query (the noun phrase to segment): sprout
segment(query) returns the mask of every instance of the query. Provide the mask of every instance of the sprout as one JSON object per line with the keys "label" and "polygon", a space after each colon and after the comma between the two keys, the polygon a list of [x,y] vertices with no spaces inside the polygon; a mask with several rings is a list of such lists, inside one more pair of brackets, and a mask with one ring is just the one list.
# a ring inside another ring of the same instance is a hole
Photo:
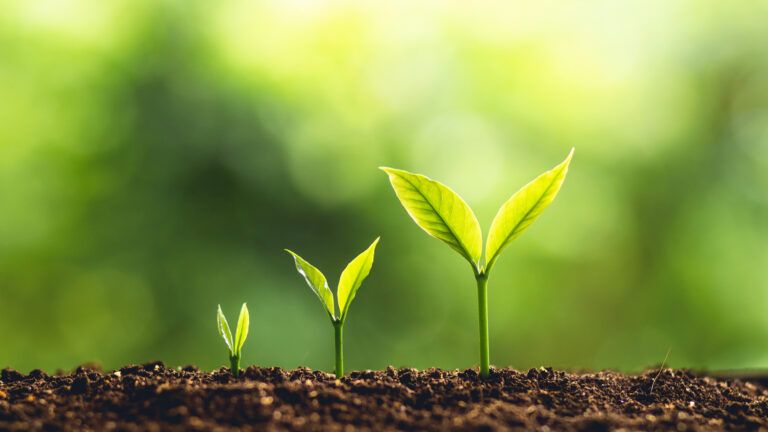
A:
{"label": "sprout", "polygon": [[[343,327],[346,320],[349,307],[363,281],[369,275],[374,259],[374,252],[380,238],[377,238],[369,247],[350,262],[342,272],[337,289],[336,302],[323,273],[295,253],[287,249],[286,250],[294,259],[297,271],[303,276],[306,282],[319,299],[334,327],[335,333],[335,374],[339,379],[344,375],[343,356]],[[335,303],[339,304],[337,312],[336,308]]]}
{"label": "sprout", "polygon": [[243,303],[238,320],[234,341],[229,326],[219,304],[217,312],[217,319],[218,329],[228,348],[229,354],[231,372],[234,377],[239,377],[240,367],[241,351],[247,337],[249,328],[249,313],[245,302]]}
{"label": "sprout", "polygon": [[525,230],[555,198],[566,176],[573,153],[573,148],[564,161],[549,171],[542,174],[515,193],[500,209],[494,219],[486,242],[484,260],[482,256],[482,232],[477,219],[471,209],[461,197],[448,187],[425,176],[391,168],[381,167],[387,174],[398,198],[416,224],[430,235],[446,243],[466,259],[471,264],[477,283],[480,344],[480,375],[486,378],[489,374],[489,361],[487,284],[488,276],[499,256],[500,252]]}

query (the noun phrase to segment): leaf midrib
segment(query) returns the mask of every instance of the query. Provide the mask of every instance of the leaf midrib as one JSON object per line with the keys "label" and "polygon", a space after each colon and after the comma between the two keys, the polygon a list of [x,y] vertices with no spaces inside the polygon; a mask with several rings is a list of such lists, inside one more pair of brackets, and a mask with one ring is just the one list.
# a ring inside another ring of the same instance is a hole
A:
{"label": "leaf midrib", "polygon": [[495,251],[491,262],[495,261],[498,256],[499,251],[506,245],[509,240],[514,234],[517,229],[524,220],[526,220],[533,210],[538,207],[542,200],[547,194],[550,190],[555,181],[559,176],[559,172],[554,178],[547,186],[544,192],[540,196],[537,200],[535,204],[529,208],[529,209],[510,232],[507,236],[505,236],[504,240]]}
{"label": "leaf midrib", "polygon": [[467,255],[470,255],[468,249],[462,240],[458,237],[450,226],[443,217],[437,210],[433,204],[426,195],[421,192],[414,183],[409,180],[409,179],[398,174],[398,176],[410,184],[417,193],[424,198],[424,199],[429,205],[437,216],[439,217],[443,224],[447,228],[449,232],[459,244],[464,251],[465,257],[469,259],[475,264],[471,257]]}
{"label": "leaf midrib", "polygon": [[[346,318],[346,314],[349,306],[352,300],[354,291],[355,291],[355,286],[359,286],[363,282],[360,278],[362,271],[358,271],[355,277],[355,280],[347,296],[343,311],[340,311],[340,319],[344,320]],[[366,256],[364,264],[367,264],[369,255],[367,254],[368,250],[366,250]],[[338,292],[337,294],[337,302],[338,300]],[[363,266],[361,269],[365,267]]]}

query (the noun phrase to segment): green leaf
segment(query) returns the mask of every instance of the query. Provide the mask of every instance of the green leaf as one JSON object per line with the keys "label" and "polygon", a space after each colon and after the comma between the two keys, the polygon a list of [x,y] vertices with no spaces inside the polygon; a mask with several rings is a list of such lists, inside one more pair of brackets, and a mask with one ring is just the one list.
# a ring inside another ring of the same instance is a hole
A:
{"label": "green leaf", "polygon": [[335,320],[335,308],[333,295],[329,287],[326,279],[322,272],[295,253],[285,248],[285,251],[292,255],[294,259],[297,271],[302,275],[309,286],[320,300],[332,320]]}
{"label": "green leaf", "polygon": [[380,238],[376,238],[370,247],[360,254],[349,263],[344,270],[341,275],[337,290],[337,297],[340,309],[340,321],[343,323],[350,305],[364,279],[369,275],[374,259],[375,250]]}
{"label": "green leaf", "polygon": [[239,357],[243,346],[247,337],[249,330],[249,312],[246,303],[243,303],[238,320],[236,331],[235,341],[234,346],[234,350],[235,354]]}
{"label": "green leaf", "polygon": [[555,198],[561,187],[566,176],[574,151],[572,148],[566,159],[554,168],[542,174],[519,190],[506,202],[502,206],[492,222],[486,246],[486,253],[487,271],[491,268],[501,251],[530,225]]}
{"label": "green leaf", "polygon": [[225,317],[221,309],[220,305],[218,305],[217,315],[217,319],[218,329],[220,334],[223,338],[230,352],[233,353],[234,344],[232,340],[232,337],[229,326]]}
{"label": "green leaf", "polygon": [[482,235],[479,223],[471,209],[461,197],[448,187],[425,176],[397,169],[381,167],[387,174],[398,198],[416,224],[432,236],[446,243],[452,248],[458,252],[477,268],[479,263],[482,250]]}

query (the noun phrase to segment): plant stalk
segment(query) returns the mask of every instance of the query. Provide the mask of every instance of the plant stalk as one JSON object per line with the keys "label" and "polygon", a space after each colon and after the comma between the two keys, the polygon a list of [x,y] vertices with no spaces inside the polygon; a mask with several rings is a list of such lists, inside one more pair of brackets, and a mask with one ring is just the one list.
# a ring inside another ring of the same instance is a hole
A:
{"label": "plant stalk", "polygon": [[343,324],[339,322],[334,322],[335,338],[335,373],[337,378],[340,378],[344,376],[343,353]]}
{"label": "plant stalk", "polygon": [[236,378],[239,376],[240,368],[240,358],[241,357],[237,356],[230,355],[230,367],[232,375]]}
{"label": "plant stalk", "polygon": [[489,377],[489,334],[488,315],[487,292],[487,273],[485,274],[480,274],[476,276],[477,283],[478,301],[479,323],[480,349],[480,374],[483,379]]}

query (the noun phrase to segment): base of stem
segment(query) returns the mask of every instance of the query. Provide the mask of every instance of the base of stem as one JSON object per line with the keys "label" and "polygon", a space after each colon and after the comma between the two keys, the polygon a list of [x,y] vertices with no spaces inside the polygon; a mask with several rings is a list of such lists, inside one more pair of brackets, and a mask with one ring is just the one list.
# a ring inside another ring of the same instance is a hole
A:
{"label": "base of stem", "polygon": [[240,369],[240,361],[239,357],[230,356],[230,369],[232,374],[236,379],[239,375]]}
{"label": "base of stem", "polygon": [[480,376],[487,379],[489,375],[489,334],[488,315],[487,292],[487,275],[479,275],[477,279],[478,307],[479,330],[480,346]]}
{"label": "base of stem", "polygon": [[337,378],[344,377],[343,347],[343,325],[340,323],[334,323],[335,343],[335,373]]}

